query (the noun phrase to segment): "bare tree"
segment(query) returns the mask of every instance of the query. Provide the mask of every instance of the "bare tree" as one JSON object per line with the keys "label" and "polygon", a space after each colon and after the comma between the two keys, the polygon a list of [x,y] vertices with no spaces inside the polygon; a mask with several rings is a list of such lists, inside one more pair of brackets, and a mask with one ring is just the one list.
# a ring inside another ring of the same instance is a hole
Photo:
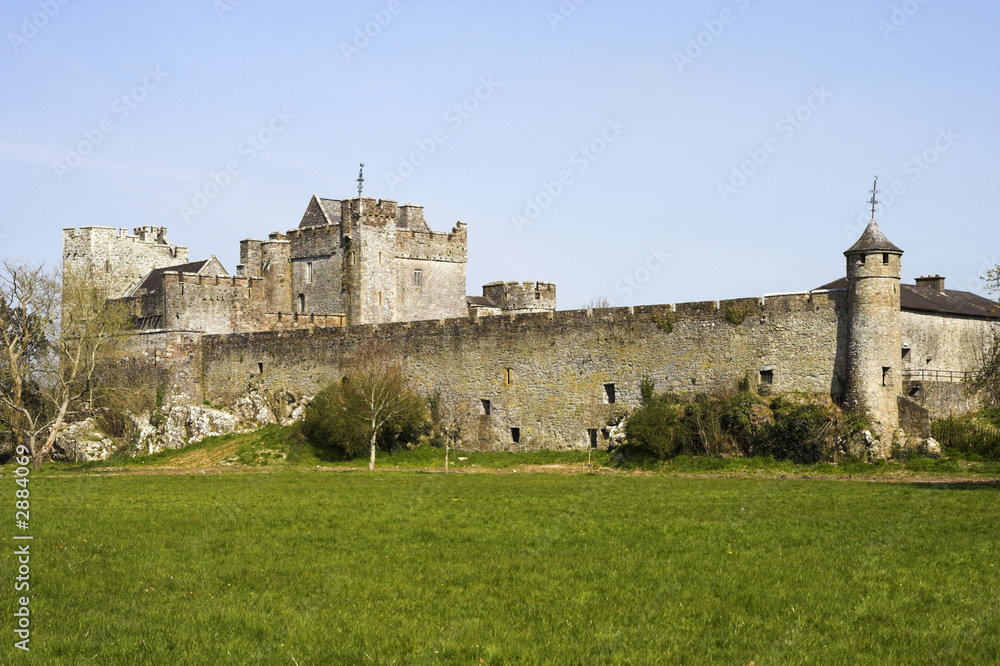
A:
{"label": "bare tree", "polygon": [[593,299],[584,304],[583,309],[599,309],[610,308],[611,304],[608,298],[603,295],[599,294]]}
{"label": "bare tree", "polygon": [[423,400],[410,389],[409,380],[404,371],[401,360],[390,353],[384,345],[374,338],[370,338],[362,343],[358,351],[348,361],[348,377],[353,389],[360,395],[369,427],[370,471],[374,470],[378,436],[383,428],[395,418],[408,414],[416,413],[425,414]]}
{"label": "bare tree", "polygon": [[130,325],[130,315],[123,305],[107,301],[104,291],[84,274],[64,274],[60,285],[59,274],[27,262],[5,260],[0,267],[0,407],[0,420],[12,429],[19,452],[29,452],[35,469],[39,469],[49,455],[58,435],[69,418],[90,407],[89,399],[96,374],[103,363],[108,362],[122,343],[122,334]]}
{"label": "bare tree", "polygon": [[468,401],[453,396],[440,401],[438,408],[438,426],[445,439],[445,473],[449,472],[449,450],[454,448],[471,427],[472,407]]}

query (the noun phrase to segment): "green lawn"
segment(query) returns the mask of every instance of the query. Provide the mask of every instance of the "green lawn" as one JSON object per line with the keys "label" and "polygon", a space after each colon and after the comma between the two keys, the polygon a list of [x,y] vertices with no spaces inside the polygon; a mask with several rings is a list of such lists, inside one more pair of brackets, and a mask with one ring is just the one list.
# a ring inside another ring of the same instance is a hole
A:
{"label": "green lawn", "polygon": [[993,484],[921,484],[617,475],[352,473],[283,469],[271,473],[159,475],[32,476],[32,652],[12,649],[13,478],[2,478],[2,606],[0,662],[15,663],[185,664],[602,663],[850,664],[855,663],[998,663],[1000,656],[1000,487]]}

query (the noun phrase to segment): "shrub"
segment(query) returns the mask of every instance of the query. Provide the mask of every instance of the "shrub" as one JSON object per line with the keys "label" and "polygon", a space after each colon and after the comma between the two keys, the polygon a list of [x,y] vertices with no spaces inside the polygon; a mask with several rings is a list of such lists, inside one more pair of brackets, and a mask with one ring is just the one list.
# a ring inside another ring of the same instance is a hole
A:
{"label": "shrub", "polygon": [[799,464],[809,464],[818,462],[824,457],[827,441],[830,435],[830,420],[826,410],[821,406],[813,404],[795,404],[779,397],[772,402],[771,407],[775,421],[764,428],[764,449],[761,453],[779,459],[788,459]]}
{"label": "shrub", "polygon": [[758,455],[762,447],[765,427],[773,423],[773,416],[765,400],[756,394],[745,391],[739,393],[729,401],[722,416],[722,425],[730,435],[742,454],[746,456]]}
{"label": "shrub", "polygon": [[[333,384],[318,393],[308,406],[302,424],[302,434],[312,443],[338,449],[347,457],[357,457],[368,451],[371,434],[371,423],[366,417],[366,406],[364,398],[352,382],[346,379],[340,382]],[[427,410],[423,399],[409,391],[406,408],[401,410],[386,423],[379,433],[376,443],[378,448],[385,451],[391,451],[418,440],[421,435],[427,431]]]}
{"label": "shrub", "polygon": [[944,446],[956,449],[963,454],[972,454],[987,460],[1000,460],[1000,410],[988,409],[969,416],[956,418],[948,417],[932,423],[932,436]]}
{"label": "shrub", "polygon": [[626,435],[628,443],[633,447],[653,454],[661,458],[673,457],[681,452],[689,437],[687,426],[684,420],[685,408],[682,399],[669,393],[653,397],[645,404],[634,411],[626,423]]}

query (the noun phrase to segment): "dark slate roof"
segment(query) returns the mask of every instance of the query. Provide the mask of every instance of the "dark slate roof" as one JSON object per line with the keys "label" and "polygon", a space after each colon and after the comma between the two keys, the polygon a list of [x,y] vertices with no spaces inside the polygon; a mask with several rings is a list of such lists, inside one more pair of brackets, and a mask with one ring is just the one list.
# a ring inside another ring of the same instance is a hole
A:
{"label": "dark slate roof", "polygon": [[[994,301],[970,292],[946,289],[943,293],[932,287],[906,284],[900,284],[900,298],[901,310],[959,315],[976,317],[1000,319],[1000,306]],[[824,285],[818,289],[846,289],[848,285],[847,277],[843,277]]]}
{"label": "dark slate roof", "polygon": [[890,242],[884,234],[874,219],[872,219],[859,239],[849,249],[844,252],[845,255],[853,253],[864,252],[890,252],[902,254],[902,250]]}
{"label": "dark slate roof", "polygon": [[313,195],[301,220],[299,226],[301,228],[314,227],[340,224],[342,215],[341,206],[341,201],[321,198],[316,195]]}
{"label": "dark slate roof", "polygon": [[477,305],[483,307],[498,307],[491,300],[485,297],[479,296],[466,296],[466,300],[468,304]]}
{"label": "dark slate roof", "polygon": [[136,288],[133,292],[143,289],[149,294],[156,293],[162,287],[163,274],[168,271],[182,273],[197,273],[201,270],[211,261],[207,259],[179,265],[159,268],[152,270]]}

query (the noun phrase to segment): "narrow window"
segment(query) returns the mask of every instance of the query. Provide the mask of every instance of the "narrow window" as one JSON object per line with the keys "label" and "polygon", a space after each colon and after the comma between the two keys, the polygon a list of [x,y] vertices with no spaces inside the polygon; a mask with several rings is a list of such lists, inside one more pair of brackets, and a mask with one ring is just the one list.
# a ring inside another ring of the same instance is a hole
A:
{"label": "narrow window", "polygon": [[865,264],[866,262],[866,255],[862,254],[861,256],[860,254],[860,262],[861,264]]}
{"label": "narrow window", "polygon": [[422,269],[414,269],[413,276],[413,286],[419,290],[422,286]]}
{"label": "narrow window", "polygon": [[616,398],[615,383],[605,383],[604,388],[606,395],[607,404],[615,404]]}
{"label": "narrow window", "polygon": [[519,443],[520,437],[520,427],[511,427],[510,430],[513,443]]}
{"label": "narrow window", "polygon": [[298,311],[303,314],[306,310],[306,299],[305,294],[298,294]]}
{"label": "narrow window", "polygon": [[890,384],[888,383],[891,378],[890,374],[891,368],[882,366],[882,386],[889,386]]}
{"label": "narrow window", "polygon": [[914,386],[909,389],[908,394],[909,397],[918,397],[919,395],[920,390],[919,386]]}
{"label": "narrow window", "polygon": [[589,439],[591,448],[596,449],[598,445],[597,433],[597,429],[588,429]]}
{"label": "narrow window", "polygon": [[105,265],[105,272],[111,272],[111,264],[110,260],[106,260]]}
{"label": "narrow window", "polygon": [[307,261],[305,271],[305,282],[309,284],[313,283],[313,263]]}
{"label": "narrow window", "polygon": [[540,292],[538,291],[536,291],[534,295],[535,299],[536,300],[540,300]]}
{"label": "narrow window", "polygon": [[903,361],[909,361],[910,359],[910,348],[903,347],[901,353],[901,357]]}
{"label": "narrow window", "polygon": [[773,383],[773,370],[760,370],[760,383],[769,385]]}
{"label": "narrow window", "polygon": [[378,265],[381,266],[382,264],[382,253],[380,250],[378,253]]}
{"label": "narrow window", "polygon": [[888,264],[889,262],[889,254],[884,252],[882,256],[883,260],[883,264]]}
{"label": "narrow window", "polygon": [[257,365],[259,374],[263,374],[264,367],[262,362],[258,362]]}
{"label": "narrow window", "polygon": [[504,368],[504,381],[505,385],[514,385],[513,372],[512,368]]}
{"label": "narrow window", "polygon": [[481,399],[483,414],[489,416],[491,413],[491,403],[489,399]]}
{"label": "narrow window", "polygon": [[377,292],[378,304],[379,307],[383,307],[384,303],[384,295],[382,291],[378,291],[380,292]]}

